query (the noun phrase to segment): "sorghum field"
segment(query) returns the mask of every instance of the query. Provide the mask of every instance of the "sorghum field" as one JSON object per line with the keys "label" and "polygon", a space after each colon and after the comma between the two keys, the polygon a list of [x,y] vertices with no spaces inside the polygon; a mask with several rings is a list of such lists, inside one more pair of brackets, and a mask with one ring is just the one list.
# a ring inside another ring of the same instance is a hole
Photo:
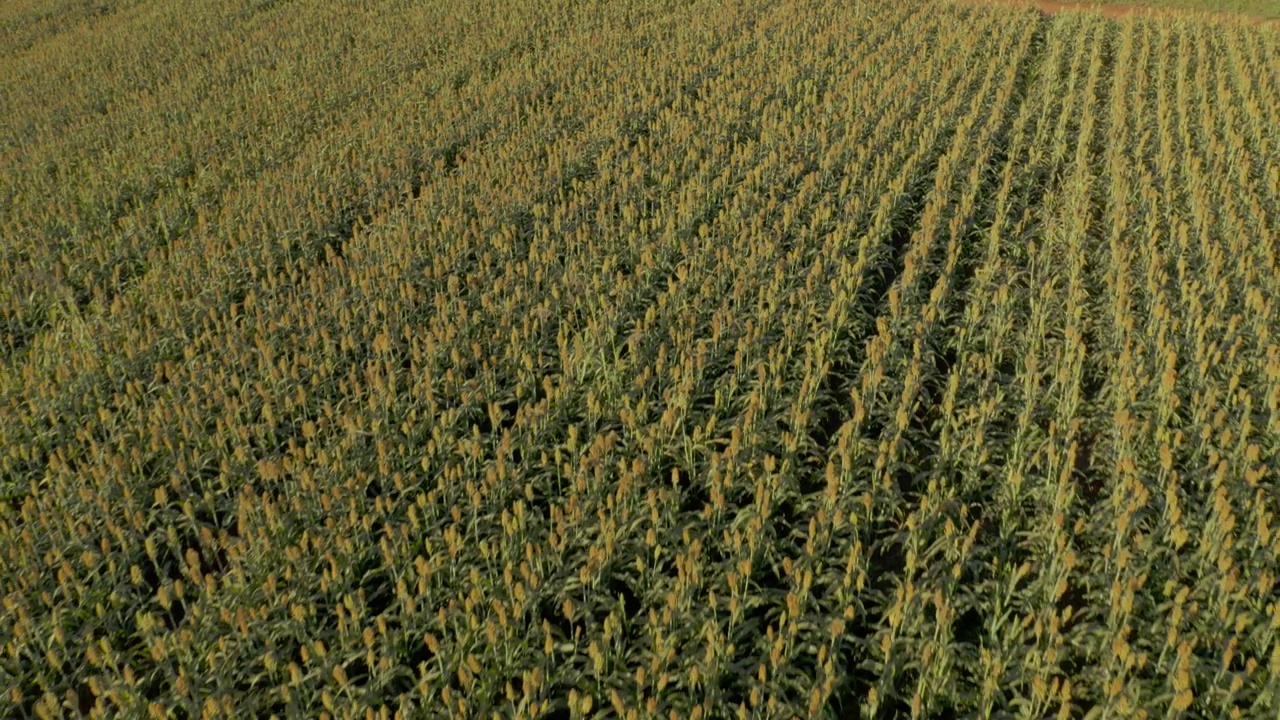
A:
{"label": "sorghum field", "polygon": [[1229,17],[1060,13],[940,0],[192,0],[9,0],[0,18],[0,716],[134,718],[1149,718],[1276,718],[1280,690],[1280,27]]}
{"label": "sorghum field", "polygon": [[1163,13],[1168,11],[1179,12],[1192,12],[1235,13],[1251,16],[1255,22],[1275,21],[1280,19],[1280,0],[976,0],[974,1],[1030,4],[1051,12],[1069,8],[1100,10],[1104,15],[1114,17],[1133,12],[1145,12],[1149,10]]}

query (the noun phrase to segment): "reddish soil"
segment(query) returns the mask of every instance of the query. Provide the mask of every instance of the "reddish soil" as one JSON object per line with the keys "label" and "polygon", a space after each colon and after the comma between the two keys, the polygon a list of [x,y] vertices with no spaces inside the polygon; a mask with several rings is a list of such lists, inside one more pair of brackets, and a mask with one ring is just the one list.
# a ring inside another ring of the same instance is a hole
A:
{"label": "reddish soil", "polygon": [[1208,15],[1227,18],[1239,18],[1255,24],[1279,25],[1280,21],[1237,13],[1195,13],[1184,9],[1150,7],[1137,5],[1103,4],[1062,2],[1058,0],[969,0],[973,2],[983,2],[1020,7],[1033,7],[1048,15],[1052,15],[1065,10],[1100,11],[1105,18],[1117,19],[1130,15],[1139,14],[1148,16],[1175,15],[1193,16],[1200,15]]}

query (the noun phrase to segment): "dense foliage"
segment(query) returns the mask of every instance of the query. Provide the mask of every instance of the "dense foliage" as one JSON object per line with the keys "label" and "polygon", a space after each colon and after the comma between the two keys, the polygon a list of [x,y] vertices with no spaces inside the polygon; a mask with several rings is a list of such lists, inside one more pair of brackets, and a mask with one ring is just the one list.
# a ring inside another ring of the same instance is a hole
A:
{"label": "dense foliage", "polygon": [[1280,488],[1280,29],[1240,21],[1061,14],[922,0],[618,0],[26,2],[0,10],[0,152],[0,715],[121,717],[1274,718],[1280,695]]}

